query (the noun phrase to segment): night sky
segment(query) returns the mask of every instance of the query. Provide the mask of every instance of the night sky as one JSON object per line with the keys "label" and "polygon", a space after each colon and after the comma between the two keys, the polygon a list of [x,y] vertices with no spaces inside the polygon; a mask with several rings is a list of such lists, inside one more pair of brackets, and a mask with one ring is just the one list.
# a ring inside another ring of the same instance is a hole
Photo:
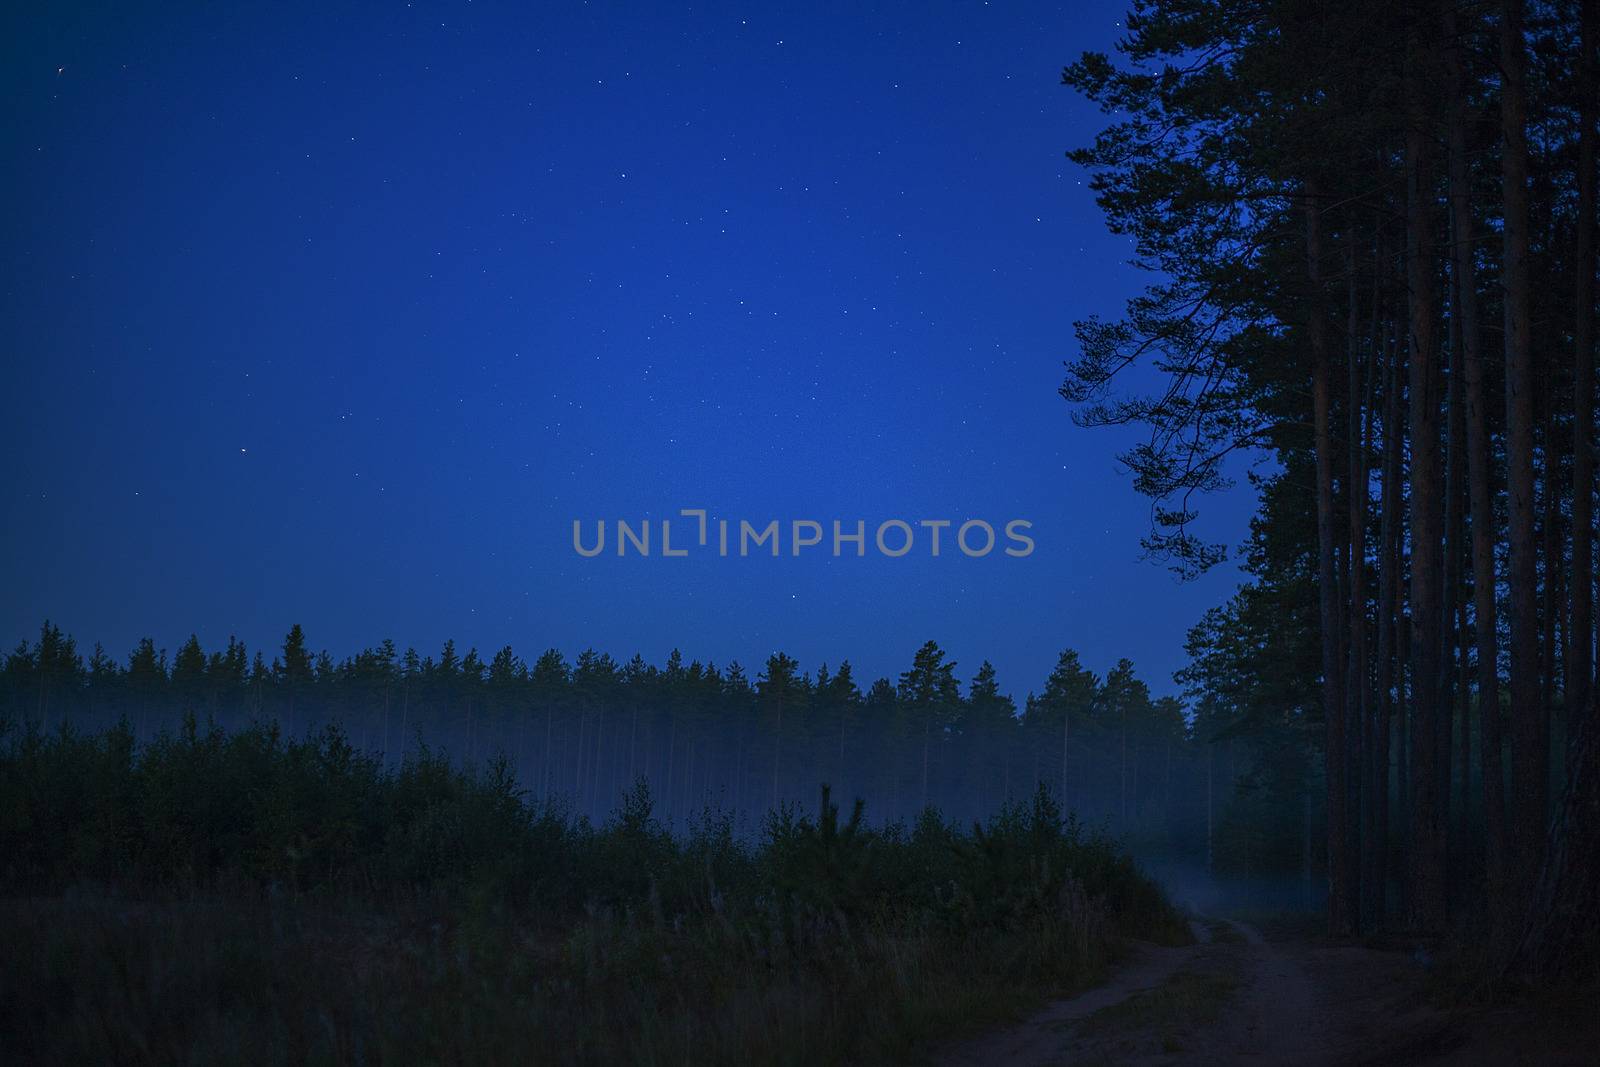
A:
{"label": "night sky", "polygon": [[[234,634],[270,652],[293,621],[338,658],[387,637],[434,653],[447,637],[484,651],[594,648],[661,663],[671,648],[750,670],[781,647],[809,669],[850,657],[863,681],[904,670],[921,641],[938,639],[967,678],[988,657],[1017,697],[1039,686],[1063,646],[1100,672],[1126,654],[1160,693],[1183,661],[1183,632],[1239,581],[1231,565],[1189,586],[1139,555],[1150,512],[1113,460],[1130,435],[1077,429],[1057,392],[1076,317],[1115,314],[1144,281],[1063,151],[1092,137],[1101,116],[1058,83],[1065,62],[1115,43],[1122,4],[1012,5],[528,5],[480,3],[366,5],[37,5],[3,15],[3,341],[0,637],[31,639],[43,617],[121,657],[145,633],[172,650],[193,630],[209,650]],[[831,557],[827,543],[798,557],[578,558],[571,520],[663,518],[695,506],[729,519],[904,520],[1032,520],[1032,557]],[[1204,533],[1237,545],[1251,505],[1243,490],[1204,506]]]}

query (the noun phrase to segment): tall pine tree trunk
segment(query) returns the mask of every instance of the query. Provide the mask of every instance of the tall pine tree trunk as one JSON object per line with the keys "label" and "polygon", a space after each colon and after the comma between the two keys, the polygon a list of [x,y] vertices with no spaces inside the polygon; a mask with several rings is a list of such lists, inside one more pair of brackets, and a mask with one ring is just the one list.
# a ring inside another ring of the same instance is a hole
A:
{"label": "tall pine tree trunk", "polygon": [[[1557,703],[1558,664],[1564,662],[1559,655],[1557,620],[1564,617],[1562,572],[1565,567],[1565,544],[1561,528],[1560,498],[1565,487],[1561,473],[1559,431],[1556,421],[1556,389],[1554,379],[1555,367],[1549,366],[1547,373],[1537,376],[1543,379],[1542,447],[1543,471],[1543,513],[1540,525],[1541,552],[1544,558],[1542,599],[1540,657],[1541,701],[1547,716]],[[1576,736],[1570,709],[1566,707],[1566,727],[1569,738]]]}
{"label": "tall pine tree trunk", "polygon": [[1460,30],[1454,5],[1446,5],[1446,35],[1457,44],[1449,52],[1453,104],[1449,129],[1451,214],[1456,316],[1460,325],[1468,477],[1473,598],[1477,664],[1477,696],[1480,726],[1479,762],[1482,787],[1486,885],[1489,901],[1501,901],[1506,857],[1504,778],[1500,717],[1495,558],[1494,480],[1479,317],[1467,131],[1467,88],[1464,71],[1465,34]]}
{"label": "tall pine tree trunk", "polygon": [[1325,756],[1330,934],[1337,937],[1353,935],[1357,928],[1353,889],[1348,877],[1349,827],[1344,679],[1346,667],[1341,646],[1340,593],[1336,558],[1331,417],[1332,377],[1321,269],[1322,247],[1321,193],[1315,183],[1307,182],[1305,201],[1307,272],[1307,336],[1311,351],[1317,503],[1318,571],[1325,727]]}
{"label": "tall pine tree trunk", "polygon": [[1596,166],[1597,98],[1600,88],[1596,78],[1596,0],[1582,0],[1580,21],[1578,199],[1574,250],[1576,283],[1574,334],[1574,476],[1571,611],[1567,692],[1571,715],[1594,724],[1593,524],[1595,483],[1594,386],[1596,234]]}
{"label": "tall pine tree trunk", "polygon": [[1435,325],[1438,313],[1435,290],[1432,160],[1432,134],[1426,97],[1426,64],[1435,27],[1420,13],[1406,75],[1407,284],[1409,293],[1410,352],[1409,369],[1411,464],[1411,636],[1412,682],[1410,831],[1411,835],[1410,921],[1415,930],[1434,931],[1444,926],[1444,852],[1439,807],[1439,660],[1442,647],[1441,550],[1442,530]]}
{"label": "tall pine tree trunk", "polygon": [[1349,836],[1345,851],[1347,881],[1352,888],[1352,905],[1363,920],[1371,911],[1362,905],[1367,896],[1361,888],[1362,857],[1367,827],[1363,817],[1370,809],[1370,785],[1361,769],[1369,765],[1367,753],[1372,741],[1369,710],[1366,601],[1366,529],[1368,498],[1367,433],[1361,419],[1371,408],[1369,393],[1372,369],[1366,371],[1367,386],[1363,384],[1358,260],[1354,227],[1347,236],[1347,389],[1346,448],[1348,455],[1348,509],[1347,658],[1348,662],[1345,772]]}
{"label": "tall pine tree trunk", "polygon": [[1374,833],[1368,848],[1369,864],[1364,879],[1372,905],[1371,912],[1374,923],[1382,923],[1387,904],[1388,852],[1391,751],[1397,686],[1404,685],[1397,668],[1400,609],[1402,496],[1401,492],[1403,439],[1399,345],[1385,345],[1390,349],[1387,361],[1383,425],[1384,429],[1378,594],[1377,705],[1374,727],[1372,814]]}
{"label": "tall pine tree trunk", "polygon": [[1461,345],[1462,335],[1459,318],[1454,307],[1449,319],[1449,374],[1446,395],[1445,448],[1444,553],[1442,572],[1438,697],[1435,734],[1437,773],[1437,814],[1448,873],[1452,820],[1453,771],[1458,635],[1458,606],[1461,601],[1465,557],[1465,487],[1464,424]]}
{"label": "tall pine tree trunk", "polygon": [[1503,86],[1501,102],[1502,148],[1506,407],[1506,445],[1509,498],[1509,549],[1508,560],[1512,758],[1511,843],[1515,851],[1510,870],[1516,872],[1516,900],[1525,899],[1542,858],[1547,807],[1548,722],[1540,694],[1537,603],[1537,546],[1535,537],[1534,416],[1530,300],[1524,33],[1522,0],[1503,0],[1500,39]]}
{"label": "tall pine tree trunk", "polygon": [[1464,856],[1476,850],[1470,836],[1474,825],[1471,813],[1472,749],[1471,732],[1471,672],[1467,598],[1462,595],[1457,610],[1458,662],[1457,700],[1460,782],[1458,792],[1458,813],[1456,817],[1456,831],[1457,853]]}

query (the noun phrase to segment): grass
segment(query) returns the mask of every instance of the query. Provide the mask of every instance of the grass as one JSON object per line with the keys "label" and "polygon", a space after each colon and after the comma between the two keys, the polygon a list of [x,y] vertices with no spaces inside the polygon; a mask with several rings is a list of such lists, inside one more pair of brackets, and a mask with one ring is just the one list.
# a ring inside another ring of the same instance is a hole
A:
{"label": "grass", "polygon": [[563,931],[544,931],[518,920],[353,913],[296,902],[250,901],[218,893],[134,902],[105,891],[76,891],[59,897],[8,901],[0,911],[13,965],[1,980],[0,1026],[25,1062],[526,1062],[531,1048],[548,1062],[898,1062],[928,1039],[1004,1015],[1032,986],[1008,971],[1011,950],[905,931],[865,930],[824,958],[778,965],[702,931],[689,934],[594,920]]}
{"label": "grass", "polygon": [[736,840],[727,814],[708,811],[684,834],[670,834],[654,819],[648,788],[641,782],[602,826],[569,817],[557,803],[530,803],[501,765],[468,772],[425,750],[394,772],[353,751],[335,730],[307,743],[284,742],[270,726],[229,735],[188,724],[181,733],[138,748],[124,730],[91,737],[12,731],[0,746],[0,934],[9,948],[0,977],[0,1034],[19,1063],[861,1063],[906,1061],[938,1040],[965,1034],[1099,979],[1125,937],[1181,942],[1187,930],[1160,893],[1111,840],[1084,832],[1043,793],[964,831],[929,811],[910,827],[867,828],[859,803],[845,816],[824,790],[816,816],[785,808],[769,813],[759,841]]}

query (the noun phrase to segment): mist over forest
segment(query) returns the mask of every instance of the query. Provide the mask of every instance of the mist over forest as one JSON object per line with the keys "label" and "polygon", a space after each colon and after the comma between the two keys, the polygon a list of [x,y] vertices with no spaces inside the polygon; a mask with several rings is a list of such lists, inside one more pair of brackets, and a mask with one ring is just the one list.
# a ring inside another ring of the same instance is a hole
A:
{"label": "mist over forest", "polygon": [[[1127,659],[1100,676],[1064,650],[1053,672],[1019,701],[1004,691],[987,661],[964,678],[935,642],[924,644],[897,678],[857,681],[847,660],[806,670],[790,656],[776,652],[751,676],[737,662],[722,668],[673,653],[661,666],[586,650],[570,662],[555,649],[527,661],[507,645],[486,661],[475,648],[459,652],[452,641],[428,656],[388,641],[341,659],[312,649],[298,624],[272,652],[253,652],[239,642],[208,652],[193,635],[172,654],[146,638],[124,659],[81,653],[73,638],[48,622],[33,641],[21,641],[3,663],[4,720],[12,728],[93,734],[124,724],[139,743],[161,735],[265,727],[285,740],[305,740],[335,726],[352,747],[393,768],[423,749],[478,769],[502,758],[523,793],[599,825],[639,781],[646,783],[662,821],[680,829],[706,809],[727,812],[740,834],[757,835],[767,813],[785,805],[814,814],[823,784],[844,801],[863,799],[870,824],[913,823],[926,812],[965,826],[1043,789],[1080,821],[1114,834],[1150,862],[1213,870],[1221,877],[1298,879],[1303,904],[1318,899],[1306,836],[1317,828],[1301,816],[1305,764],[1269,756],[1247,741],[1211,740],[1224,723],[1190,714],[1177,697],[1155,698]],[[1262,816],[1277,809],[1287,813],[1263,828]]]}

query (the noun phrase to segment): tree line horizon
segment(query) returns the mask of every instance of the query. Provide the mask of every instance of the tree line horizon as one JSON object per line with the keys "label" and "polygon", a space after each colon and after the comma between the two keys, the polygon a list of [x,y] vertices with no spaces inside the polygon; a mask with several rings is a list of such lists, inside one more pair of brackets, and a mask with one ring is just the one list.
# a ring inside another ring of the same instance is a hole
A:
{"label": "tree line horizon", "polygon": [[804,672],[796,659],[776,651],[752,677],[736,660],[724,668],[671,653],[661,666],[586,649],[573,660],[551,648],[529,662],[507,645],[487,659],[448,640],[436,657],[385,641],[342,659],[312,650],[297,623],[269,659],[235,638],[209,653],[192,634],[171,658],[147,636],[120,662],[97,645],[86,658],[70,635],[46,621],[35,641],[18,643],[0,667],[0,719],[19,728],[105,730],[124,720],[139,740],[209,721],[230,729],[270,722],[287,737],[335,724],[361,749],[397,763],[422,745],[474,764],[501,754],[530,794],[565,796],[575,812],[598,822],[639,778],[645,779],[669,822],[716,805],[748,817],[785,804],[808,808],[824,783],[838,796],[862,796],[877,822],[911,822],[931,806],[960,821],[981,819],[1043,787],[1064,807],[1165,853],[1207,863],[1218,838],[1222,869],[1244,876],[1305,875],[1298,835],[1287,864],[1236,824],[1244,816],[1225,786],[1245,773],[1243,749],[1213,756],[1203,733],[1217,724],[1191,716],[1177,696],[1154,697],[1125,657],[1102,677],[1084,666],[1076,650],[1063,650],[1041,689],[1018,702],[1001,690],[992,664],[985,660],[964,684],[937,642],[924,642],[901,675],[860,685],[848,660]]}

